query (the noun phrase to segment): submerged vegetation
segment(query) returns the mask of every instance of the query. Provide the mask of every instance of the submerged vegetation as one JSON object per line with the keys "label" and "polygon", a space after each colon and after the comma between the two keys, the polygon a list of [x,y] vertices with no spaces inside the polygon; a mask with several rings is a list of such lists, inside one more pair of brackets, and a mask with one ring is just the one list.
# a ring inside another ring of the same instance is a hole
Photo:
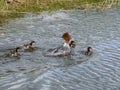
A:
{"label": "submerged vegetation", "polygon": [[45,11],[49,11],[63,9],[83,9],[96,8],[97,11],[102,10],[106,10],[104,9],[110,8],[116,5],[120,5],[120,1],[118,0],[0,0],[0,25],[5,22],[12,18],[20,17],[24,15],[25,13],[32,12],[36,12],[34,13]]}

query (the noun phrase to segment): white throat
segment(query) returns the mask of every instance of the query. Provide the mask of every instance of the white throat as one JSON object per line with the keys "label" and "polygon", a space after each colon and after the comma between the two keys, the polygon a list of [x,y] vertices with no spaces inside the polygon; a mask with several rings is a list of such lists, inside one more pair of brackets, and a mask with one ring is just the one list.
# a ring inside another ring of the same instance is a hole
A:
{"label": "white throat", "polygon": [[65,42],[63,45],[65,47],[69,47],[69,44]]}

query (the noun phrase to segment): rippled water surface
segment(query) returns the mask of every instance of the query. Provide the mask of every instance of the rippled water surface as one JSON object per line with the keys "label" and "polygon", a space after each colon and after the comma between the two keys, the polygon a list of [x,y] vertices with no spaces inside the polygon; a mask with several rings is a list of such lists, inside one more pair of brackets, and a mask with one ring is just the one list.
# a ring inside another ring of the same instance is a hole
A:
{"label": "rippled water surface", "polygon": [[[0,28],[0,90],[120,90],[120,9],[119,7],[111,9],[101,12],[97,12],[94,10],[88,10],[85,14],[85,12],[81,10],[77,10],[59,11],[48,13],[49,12],[44,12],[38,15],[27,14],[24,18],[13,20],[9,24],[5,26]],[[74,55],[63,57],[44,57],[42,54],[45,50],[56,47],[62,44],[63,40],[59,37],[66,31],[70,33],[75,40],[77,45],[74,51]],[[31,40],[35,40],[37,42],[34,47],[38,47],[35,51],[31,52],[25,52],[21,49],[20,53],[21,54],[20,58],[6,58],[2,55],[10,49],[24,44]],[[88,46],[92,47],[94,52],[92,56],[82,56],[78,51],[83,50]]]}

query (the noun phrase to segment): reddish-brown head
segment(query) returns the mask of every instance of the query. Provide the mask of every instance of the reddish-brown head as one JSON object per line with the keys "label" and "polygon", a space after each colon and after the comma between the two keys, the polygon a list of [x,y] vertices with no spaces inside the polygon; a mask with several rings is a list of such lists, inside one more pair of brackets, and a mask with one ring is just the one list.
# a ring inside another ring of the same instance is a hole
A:
{"label": "reddish-brown head", "polygon": [[67,32],[63,34],[62,37],[65,41],[67,44],[71,39],[71,37],[68,32]]}

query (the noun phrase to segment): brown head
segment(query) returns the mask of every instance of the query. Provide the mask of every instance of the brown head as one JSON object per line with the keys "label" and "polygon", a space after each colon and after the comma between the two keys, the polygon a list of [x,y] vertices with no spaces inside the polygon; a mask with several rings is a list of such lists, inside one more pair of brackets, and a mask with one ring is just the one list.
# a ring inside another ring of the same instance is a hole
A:
{"label": "brown head", "polygon": [[62,37],[65,41],[67,44],[71,39],[71,37],[68,32],[67,32],[63,34]]}
{"label": "brown head", "polygon": [[90,47],[88,47],[87,50],[89,52],[93,49]]}
{"label": "brown head", "polygon": [[16,47],[15,50],[17,53],[19,49],[22,49],[20,47]]}
{"label": "brown head", "polygon": [[35,44],[33,43],[37,43],[36,42],[32,40],[30,43],[30,45]]}

